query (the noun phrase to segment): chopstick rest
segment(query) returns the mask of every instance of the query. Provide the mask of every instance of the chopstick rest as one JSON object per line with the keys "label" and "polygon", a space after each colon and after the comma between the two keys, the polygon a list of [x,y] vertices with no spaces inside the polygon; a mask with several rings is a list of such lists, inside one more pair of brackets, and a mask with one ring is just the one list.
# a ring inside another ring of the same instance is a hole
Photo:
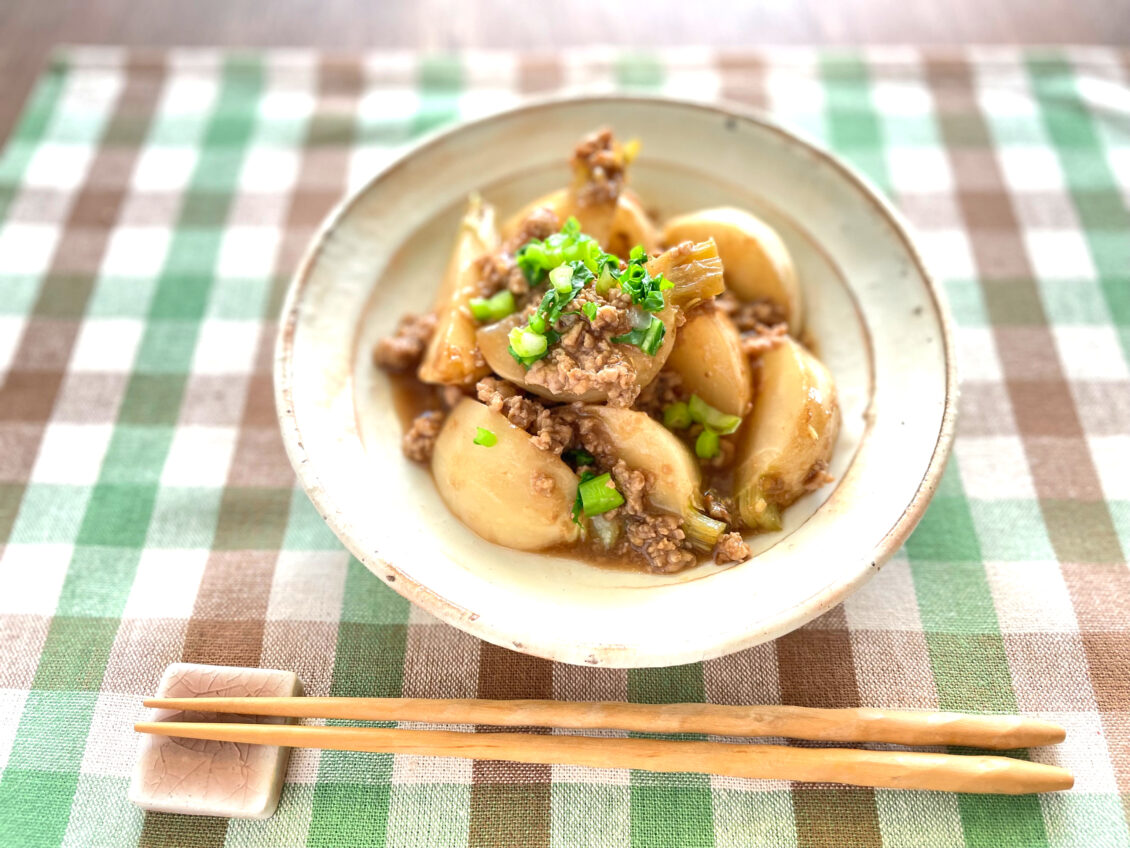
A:
{"label": "chopstick rest", "polygon": [[[246,745],[233,742],[192,740],[145,734],[141,742],[128,797],[131,802],[147,810],[182,814],[255,819],[269,818],[277,808],[291,748],[268,745]],[[296,674],[291,671],[177,663],[166,668],[158,687],[159,697],[176,698],[262,696],[286,697],[300,695],[302,686]],[[163,709],[150,710],[149,721],[232,722],[279,725],[293,721],[286,718]]]}

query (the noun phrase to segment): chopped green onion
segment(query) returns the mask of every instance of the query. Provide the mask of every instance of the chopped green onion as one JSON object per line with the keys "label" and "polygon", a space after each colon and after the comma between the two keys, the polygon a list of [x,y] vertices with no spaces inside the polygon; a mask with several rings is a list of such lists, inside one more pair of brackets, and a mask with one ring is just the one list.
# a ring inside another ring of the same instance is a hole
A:
{"label": "chopped green onion", "polygon": [[631,252],[628,266],[617,274],[620,287],[630,295],[633,302],[642,306],[646,311],[657,312],[663,309],[666,304],[663,292],[674,287],[672,283],[664,278],[662,274],[652,277],[645,267],[647,257],[643,247],[637,245]]}
{"label": "chopped green onion", "polygon": [[563,460],[569,463],[574,467],[589,466],[595,464],[595,457],[587,451],[582,449],[569,449],[562,453]]}
{"label": "chopped green onion", "polygon": [[515,254],[516,263],[532,286],[541,284],[549,272],[563,264],[584,265],[589,273],[594,276],[604,267],[611,264],[619,268],[619,260],[610,254],[605,253],[594,238],[581,232],[579,222],[571,216],[559,232],[548,236],[544,241],[532,240],[523,245]]}
{"label": "chopped green onion", "polygon": [[594,321],[598,312],[598,307],[596,303],[592,301],[588,301],[582,304],[581,310],[591,323]]}
{"label": "chopped green onion", "polygon": [[493,447],[497,442],[497,437],[495,433],[488,429],[481,427],[476,427],[477,432],[473,440],[474,444],[486,447]]}
{"label": "chopped green onion", "polygon": [[538,312],[531,316],[528,327],[536,333],[544,334],[547,328],[546,317]]}
{"label": "chopped green onion", "polygon": [[726,414],[708,404],[696,395],[692,395],[688,405],[690,415],[693,421],[707,425],[718,433],[724,435],[732,434],[740,427],[742,420],[740,416]]}
{"label": "chopped green onion", "polygon": [[478,322],[493,322],[501,320],[514,312],[516,308],[514,297],[511,291],[505,289],[498,292],[489,298],[472,298],[469,303],[472,315]]}
{"label": "chopped green onion", "polygon": [[582,520],[583,504],[580,488],[580,484],[584,484],[598,476],[586,470],[580,474],[578,488],[571,511],[571,515],[573,522],[580,526],[584,532],[585,525]]}
{"label": "chopped green onion", "polygon": [[601,271],[600,275],[596,282],[595,288],[598,294],[603,296],[608,294],[612,287],[616,286],[616,279],[613,275],[609,265],[605,265]]}
{"label": "chopped green onion", "polygon": [[611,341],[615,343],[630,344],[638,347],[649,355],[654,356],[661,344],[665,334],[665,325],[659,318],[652,316],[647,327],[634,329],[623,335],[612,337]]}
{"label": "chopped green onion", "polygon": [[573,290],[572,281],[574,270],[571,266],[566,264],[558,266],[549,272],[550,281],[555,291],[561,294],[568,294]]}
{"label": "chopped green onion", "polygon": [[685,429],[691,426],[693,420],[691,417],[688,405],[686,402],[679,401],[671,404],[664,408],[663,413],[663,422],[666,427],[670,429]]}
{"label": "chopped green onion", "polygon": [[583,510],[586,516],[591,517],[607,512],[623,504],[624,498],[611,482],[611,477],[608,472],[579,483],[578,494],[581,500]]}
{"label": "chopped green onion", "polygon": [[546,247],[541,241],[533,240],[518,250],[516,257],[519,265],[525,270],[527,267],[532,268],[540,268],[546,265],[549,259]]}
{"label": "chopped green onion", "polygon": [[661,344],[665,334],[665,324],[659,319],[653,316],[651,323],[646,331],[643,342],[640,346],[643,351],[650,356],[654,356]]}
{"label": "chopped green onion", "polygon": [[604,263],[606,258],[610,254],[605,254],[598,243],[594,238],[581,243],[579,252],[581,260],[592,273],[596,274]]}
{"label": "chopped green onion", "polygon": [[510,331],[509,336],[510,347],[513,353],[522,358],[538,357],[547,351],[547,340],[546,336],[527,327],[515,327]]}
{"label": "chopped green onion", "polygon": [[698,457],[702,459],[710,459],[719,455],[720,451],[720,441],[719,434],[708,426],[704,426],[704,428],[695,441],[695,452]]}

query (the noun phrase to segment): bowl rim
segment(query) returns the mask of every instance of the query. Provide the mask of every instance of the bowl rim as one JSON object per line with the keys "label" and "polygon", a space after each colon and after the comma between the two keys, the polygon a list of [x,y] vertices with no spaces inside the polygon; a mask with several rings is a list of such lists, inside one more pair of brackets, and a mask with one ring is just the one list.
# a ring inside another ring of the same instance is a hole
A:
{"label": "bowl rim", "polygon": [[[322,485],[316,466],[309,456],[293,404],[293,355],[300,305],[312,269],[330,233],[364,195],[422,151],[440,145],[469,128],[484,125],[523,113],[531,113],[576,103],[621,103],[656,104],[701,110],[725,119],[751,123],[805,149],[840,173],[889,224],[924,282],[939,324],[945,369],[945,391],[937,438],[923,477],[902,513],[871,550],[870,567],[857,570],[747,632],[701,651],[689,652],[646,666],[603,661],[591,664],[630,667],[656,667],[713,659],[777,638],[826,613],[872,577],[903,544],[920,521],[940,481],[954,441],[960,392],[954,338],[954,324],[944,292],[926,265],[912,236],[913,226],[867,176],[821,144],[767,116],[763,111],[727,100],[701,101],[658,94],[630,93],[564,94],[526,98],[515,106],[427,133],[345,196],[329,212],[312,235],[289,282],[279,321],[274,352],[273,377],[276,413],[287,455],[307,496],[343,545],[378,577],[374,564],[380,566],[386,582],[400,595],[448,623],[493,644],[513,649],[514,642],[478,615],[406,575],[377,551],[361,550],[335,519],[339,510],[332,494]],[[524,640],[519,651],[549,660],[571,662],[555,646]]]}

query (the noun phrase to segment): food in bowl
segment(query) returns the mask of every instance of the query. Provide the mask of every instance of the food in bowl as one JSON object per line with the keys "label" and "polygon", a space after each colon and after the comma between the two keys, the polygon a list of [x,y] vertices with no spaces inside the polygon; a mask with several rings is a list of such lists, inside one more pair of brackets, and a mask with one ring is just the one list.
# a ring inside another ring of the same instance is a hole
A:
{"label": "food in bowl", "polygon": [[747,560],[751,554],[742,534],[780,530],[782,511],[801,496],[829,482],[828,465],[839,432],[840,416],[833,377],[803,340],[803,295],[788,250],[774,231],[749,212],[733,208],[707,209],[669,219],[660,228],[627,184],[627,171],[639,145],[619,145],[607,129],[583,138],[572,154],[572,182],[498,224],[494,207],[472,196],[431,313],[403,316],[395,333],[376,344],[373,358],[396,382],[401,405],[410,410],[402,443],[406,457],[429,466],[439,493],[454,515],[483,539],[515,549],[573,554],[594,561],[670,574],[709,558],[720,564]]}

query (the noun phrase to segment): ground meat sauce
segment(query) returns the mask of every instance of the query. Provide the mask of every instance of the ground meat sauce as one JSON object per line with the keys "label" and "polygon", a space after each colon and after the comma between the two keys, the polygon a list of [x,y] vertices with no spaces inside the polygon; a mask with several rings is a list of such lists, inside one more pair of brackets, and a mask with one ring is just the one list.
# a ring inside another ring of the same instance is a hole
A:
{"label": "ground meat sauce", "polygon": [[544,239],[559,229],[560,223],[556,213],[548,207],[536,207],[523,220],[512,238],[507,240],[498,251],[485,254],[478,260],[481,278],[481,296],[488,297],[503,289],[508,289],[517,297],[523,297],[530,292],[529,284],[514,258],[514,254],[521,246],[534,239]]}
{"label": "ground meat sauce", "polygon": [[508,289],[516,296],[525,296],[530,290],[528,282],[516,263],[512,254],[507,252],[486,253],[479,259],[480,279],[480,294],[484,297],[488,297],[503,289]]}
{"label": "ground meat sauce", "polygon": [[609,406],[630,407],[640,393],[636,368],[626,353],[626,346],[611,342],[612,338],[628,332],[633,326],[630,297],[616,289],[611,290],[607,299],[586,288],[573,301],[579,311],[587,301],[597,304],[596,317],[591,321],[580,316],[566,316],[572,322],[563,332],[559,343],[553,346],[546,357],[534,363],[526,373],[526,381],[533,385],[541,386],[556,394],[567,393],[581,395],[591,390],[601,390],[607,393]]}
{"label": "ground meat sauce", "polygon": [[783,309],[770,301],[760,300],[747,303],[740,302],[728,291],[714,298],[714,302],[705,308],[718,309],[727,315],[734,323],[741,335],[741,349],[747,356],[756,357],[783,342],[788,335],[789,330]]}
{"label": "ground meat sauce", "polygon": [[476,387],[477,399],[494,411],[505,415],[511,424],[530,433],[534,438],[534,445],[541,449],[559,455],[575,439],[568,409],[550,409],[538,400],[524,394],[512,383],[493,376],[488,376],[479,381]]}
{"label": "ground meat sauce", "polygon": [[540,471],[533,474],[532,481],[532,488],[536,494],[547,497],[552,495],[556,489],[556,483],[552,477]]}
{"label": "ground meat sauce", "polygon": [[714,561],[719,564],[744,561],[752,555],[750,549],[743,539],[740,533],[731,531],[722,535],[715,547],[714,554]]}
{"label": "ground meat sauce", "polygon": [[586,137],[576,146],[573,156],[574,173],[585,175],[585,180],[578,190],[577,199],[580,205],[595,205],[615,204],[618,200],[623,187],[625,173],[622,159],[616,152],[612,133],[606,129]]}
{"label": "ground meat sauce", "polygon": [[374,348],[373,355],[374,363],[383,369],[394,372],[408,371],[418,366],[436,325],[436,316],[433,312],[422,315],[406,315],[401,318],[393,335],[381,339]]}
{"label": "ground meat sauce", "polygon": [[[404,424],[403,451],[408,458],[428,465],[447,413],[465,397],[471,396],[531,436],[532,445],[567,462],[576,473],[609,474],[624,503],[602,514],[579,543],[557,550],[603,564],[643,568],[656,573],[676,573],[708,557],[718,564],[746,561],[752,553],[742,537],[740,513],[730,496],[737,435],[722,436],[719,456],[701,461],[703,513],[724,528],[710,551],[695,548],[685,532],[684,517],[660,510],[648,500],[657,480],[650,470],[630,467],[619,455],[601,420],[587,413],[584,403],[551,403],[494,374],[482,378],[472,387],[427,385],[413,376],[436,325],[436,316],[428,314],[402,317],[393,335],[381,340],[373,350],[374,363],[390,373],[397,409]],[[602,390],[609,406],[635,409],[661,421],[668,406],[691,398],[678,373],[662,369],[648,385],[640,388],[630,346],[611,340],[629,333],[648,319],[628,294],[615,286],[602,296],[589,284],[578,292],[554,327],[560,338],[524,372],[526,383],[559,394],[582,395],[591,390]],[[516,309],[527,324],[546,291],[544,284],[532,288],[514,256],[518,250],[533,239],[544,240],[563,226],[552,207],[534,207],[501,247],[478,258],[479,294],[486,299],[505,290],[514,295]],[[574,196],[578,206],[616,203],[624,186],[624,159],[608,131],[601,131],[583,139],[573,152]],[[723,311],[739,329],[744,353],[754,357],[780,343],[789,332],[782,309],[767,301],[742,303],[727,292],[692,308]],[[531,497],[557,495],[558,482],[547,473],[531,474]],[[817,462],[803,483],[810,491],[829,481],[826,463]],[[698,424],[675,432],[690,446],[703,426]],[[766,494],[772,494],[773,481],[765,479]],[[676,327],[687,318],[679,310]]]}
{"label": "ground meat sauce", "polygon": [[707,490],[704,494],[705,510],[707,515],[716,520],[722,521],[731,527],[734,523],[732,516],[736,511],[732,502],[728,499],[711,490]]}
{"label": "ground meat sauce", "polygon": [[512,254],[528,242],[535,239],[543,240],[560,229],[561,222],[554,210],[546,206],[536,207],[523,219],[515,233],[502,247],[502,252]]}
{"label": "ground meat sauce", "polygon": [[426,411],[415,417],[402,438],[402,448],[406,457],[418,462],[426,462],[430,461],[444,418],[444,413],[437,411]]}
{"label": "ground meat sauce", "polygon": [[714,299],[713,306],[728,315],[735,324],[739,332],[759,332],[766,328],[786,323],[786,315],[783,309],[773,302],[766,300],[760,300],[749,302],[741,302],[731,293],[725,292]]}

